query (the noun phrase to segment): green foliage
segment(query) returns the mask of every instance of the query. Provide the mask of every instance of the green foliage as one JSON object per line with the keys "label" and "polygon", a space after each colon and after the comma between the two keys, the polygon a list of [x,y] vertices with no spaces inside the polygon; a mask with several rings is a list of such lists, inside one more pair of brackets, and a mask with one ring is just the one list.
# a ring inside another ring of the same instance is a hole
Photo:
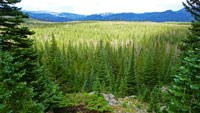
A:
{"label": "green foliage", "polygon": [[181,64],[179,69],[177,73],[174,77],[171,88],[170,87],[171,98],[169,104],[169,108],[168,110],[172,112],[193,113],[198,113],[200,110],[200,37],[200,29],[199,31],[200,25],[200,12],[199,8],[200,6],[200,2],[197,0],[198,1],[192,0],[187,0],[186,5],[184,2],[184,5],[189,12],[193,15],[194,19],[192,23],[192,28],[190,29],[190,33],[187,39],[185,40],[183,45],[181,45],[182,54],[181,55]]}
{"label": "green foliage", "polygon": [[[15,7],[15,4],[20,2],[22,0],[4,0],[0,2],[0,96],[1,94],[0,101],[0,112],[6,113],[10,112],[15,113],[41,113],[52,106],[51,104],[57,105],[55,101],[55,95],[58,91],[54,83],[49,81],[47,77],[44,77],[43,69],[41,67],[38,63],[38,57],[36,51],[33,47],[33,40],[27,36],[34,34],[26,27],[21,26],[21,23],[23,23],[23,19],[28,17],[20,11],[20,8]],[[45,82],[44,84],[43,79]]]}
{"label": "green foliage", "polygon": [[127,80],[125,81],[127,81],[126,85],[127,83],[127,89],[128,87],[127,92],[128,90],[128,95],[136,95],[137,93],[137,86],[135,74],[135,60],[134,62],[135,58],[135,48],[133,43],[132,47],[132,51],[130,61],[130,66],[128,72],[128,74],[126,78]]}
{"label": "green foliage", "polygon": [[141,88],[138,92],[138,98],[142,101],[146,102],[150,100],[150,96],[148,95],[152,92],[145,86],[142,87],[141,85]]}
{"label": "green foliage", "polygon": [[128,79],[121,79],[120,82],[118,95],[121,97],[125,97],[127,95],[127,91],[129,91],[127,87],[127,81],[126,80]]}
{"label": "green foliage", "polygon": [[160,94],[159,96],[160,93],[158,88],[156,87],[155,87],[152,92],[151,92],[149,105],[148,112],[154,112],[159,113],[160,108],[159,104],[160,100]]}
{"label": "green foliage", "polygon": [[[165,105],[164,103],[166,96],[162,96],[160,89],[164,86],[168,86],[172,79],[171,75],[175,72],[175,65],[179,64],[179,51],[177,46],[186,36],[188,26],[184,24],[179,24],[175,23],[171,24],[156,23],[144,22],[146,23],[130,22],[77,22],[75,23],[42,23],[33,25],[29,23],[32,29],[36,31],[36,34],[31,37],[35,39],[35,45],[40,57],[39,59],[40,63],[44,65],[46,75],[51,78],[54,82],[58,83],[64,93],[91,92],[95,90],[99,93],[112,93],[117,97],[121,97],[133,95],[137,95],[138,98],[146,102],[151,102],[151,111],[156,111],[158,103],[160,108],[160,104]],[[157,99],[157,94],[161,99]],[[155,92],[155,88],[158,88]]]}
{"label": "green foliage", "polygon": [[91,96],[89,99],[87,104],[86,109],[91,110],[99,111],[100,112],[111,111],[111,109],[108,105],[107,101],[105,101],[105,100],[102,96],[98,96],[94,95],[95,96]]}
{"label": "green foliage", "polygon": [[36,93],[37,91],[37,97],[36,95],[33,99],[42,104],[45,108],[45,110],[48,110],[59,107],[62,107],[62,102],[64,97],[63,97],[62,93],[57,85],[49,79],[48,78],[46,75],[42,75],[44,76],[41,76],[38,80],[33,83],[34,89]]}
{"label": "green foliage", "polygon": [[[19,81],[20,78],[26,73],[13,73],[13,71],[17,66],[10,63],[13,62],[13,57],[7,52],[5,52],[1,58],[2,58],[1,65],[4,65],[4,70],[0,70],[2,71],[2,74],[0,78],[1,82],[0,83],[0,90],[1,95],[0,100],[0,112],[6,112],[4,113],[10,112],[19,113],[23,112],[24,113],[35,112],[39,113],[43,111],[44,110],[44,106],[40,103],[38,103],[32,99],[35,94],[33,88],[28,86],[28,83],[25,81]],[[9,76],[9,75],[13,75],[14,76]],[[16,82],[17,81],[19,82]]]}
{"label": "green foliage", "polygon": [[65,99],[66,97],[64,104],[69,107],[72,106],[84,105],[85,107],[83,108],[90,110],[99,111],[97,112],[102,112],[111,111],[111,109],[108,105],[107,101],[103,98],[103,96],[95,94],[94,92],[94,94],[82,93],[75,93],[77,94],[73,93],[75,94],[66,94]]}
{"label": "green foliage", "polygon": [[92,90],[98,93],[101,93],[101,86],[100,81],[98,77],[99,76],[97,76],[94,82],[93,87],[92,89],[94,89]]}
{"label": "green foliage", "polygon": [[187,56],[183,55],[186,57],[182,59],[182,65],[179,70],[179,72],[175,75],[174,79],[170,92],[172,94],[172,98],[170,102],[170,106],[169,106],[171,111],[184,112],[192,112],[196,113],[199,111],[200,105],[199,107],[200,99],[200,81],[200,76],[199,72],[200,68],[200,60],[199,62],[200,56],[200,50],[198,50],[198,54],[193,51],[189,50],[190,51],[185,51],[187,54]]}

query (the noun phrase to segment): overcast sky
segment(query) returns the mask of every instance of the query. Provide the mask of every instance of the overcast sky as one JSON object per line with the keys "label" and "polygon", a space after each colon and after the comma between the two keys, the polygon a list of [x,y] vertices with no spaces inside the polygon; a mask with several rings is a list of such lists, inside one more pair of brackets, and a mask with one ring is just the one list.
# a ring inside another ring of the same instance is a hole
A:
{"label": "overcast sky", "polygon": [[139,13],[146,12],[161,11],[168,10],[170,9],[175,11],[180,9],[183,8],[182,3],[182,1],[186,1],[184,0],[22,0],[21,3],[17,4],[17,6],[22,7],[23,10],[36,11],[40,10],[44,11],[63,12],[68,12],[80,14],[87,14],[102,13],[113,12],[111,13],[128,12],[132,12]]}

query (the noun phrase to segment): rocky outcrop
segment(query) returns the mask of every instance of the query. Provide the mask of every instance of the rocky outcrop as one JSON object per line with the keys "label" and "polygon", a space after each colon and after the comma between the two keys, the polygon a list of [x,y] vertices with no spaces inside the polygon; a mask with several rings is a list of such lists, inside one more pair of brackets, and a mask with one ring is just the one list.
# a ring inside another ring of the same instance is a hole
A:
{"label": "rocky outcrop", "polygon": [[107,101],[109,105],[114,106],[118,105],[118,101],[116,100],[114,95],[112,94],[101,94],[103,95],[105,100]]}

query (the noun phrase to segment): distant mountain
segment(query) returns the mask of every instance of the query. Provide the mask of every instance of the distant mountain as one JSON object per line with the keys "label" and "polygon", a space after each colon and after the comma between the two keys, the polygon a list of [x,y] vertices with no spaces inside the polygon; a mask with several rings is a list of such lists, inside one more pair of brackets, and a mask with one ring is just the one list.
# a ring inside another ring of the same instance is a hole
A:
{"label": "distant mountain", "polygon": [[39,20],[43,21],[58,22],[62,22],[71,21],[73,20],[65,17],[63,17],[57,16],[57,13],[48,12],[40,11],[24,11],[24,13],[28,14],[30,18]]}
{"label": "distant mountain", "polygon": [[111,13],[106,13],[87,15],[82,15],[78,14],[68,13],[62,12],[64,13],[59,13],[44,11],[24,11],[24,13],[28,14],[30,18],[31,18],[44,21],[59,22],[75,21],[90,20],[109,21],[143,21],[162,22],[170,21],[179,22],[187,22],[192,20],[192,16],[187,12],[186,13],[185,9],[180,9],[182,10],[175,11],[169,10],[162,12],[141,13],[137,14],[138,13],[115,13],[117,14]]}
{"label": "distant mountain", "polygon": [[68,18],[72,20],[77,20],[87,17],[84,15],[82,15],[70,13],[60,13],[55,16],[57,16],[65,18]]}

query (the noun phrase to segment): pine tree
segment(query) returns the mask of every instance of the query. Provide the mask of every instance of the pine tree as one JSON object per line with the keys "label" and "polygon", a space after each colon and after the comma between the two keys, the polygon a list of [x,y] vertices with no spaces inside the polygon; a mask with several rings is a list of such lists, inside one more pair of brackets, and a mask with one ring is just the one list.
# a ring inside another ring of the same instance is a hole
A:
{"label": "pine tree", "polygon": [[169,110],[173,112],[190,113],[198,113],[200,110],[200,1],[198,0],[187,0],[187,3],[183,3],[188,12],[189,12],[193,15],[194,19],[193,23],[192,21],[192,26],[190,30],[190,33],[187,40],[185,40],[183,45],[181,47],[182,52],[181,57],[181,65],[179,70],[175,76],[172,87],[170,91],[172,95],[169,105]]}
{"label": "pine tree", "polygon": [[132,95],[137,94],[137,85],[136,87],[137,83],[136,85],[135,69],[135,52],[134,43],[132,46],[132,50],[130,64],[128,75],[126,78],[127,78],[126,82],[127,80],[127,87],[128,89],[127,88],[128,94],[128,95]]}
{"label": "pine tree", "polygon": [[49,75],[48,76],[52,78],[50,79],[52,79],[57,83],[61,83],[62,81],[61,82],[61,77],[64,72],[62,71],[65,69],[62,69],[62,61],[63,63],[61,51],[58,46],[57,44],[56,37],[55,38],[54,34],[52,34],[50,47],[49,49],[49,53],[48,55],[49,57],[47,61],[46,68],[49,70],[47,70]]}
{"label": "pine tree", "polygon": [[[55,102],[54,97],[58,87],[57,87],[42,74],[43,70],[39,65],[37,60],[38,60],[36,52],[33,47],[33,40],[27,37],[33,33],[26,27],[21,27],[20,24],[24,22],[23,19],[29,17],[23,14],[20,10],[20,8],[15,7],[15,4],[20,2],[22,0],[1,0],[0,3],[0,96],[0,112],[5,113],[9,112],[16,113],[42,113],[45,109],[50,108],[50,103]],[[43,80],[50,82],[42,83]]]}

